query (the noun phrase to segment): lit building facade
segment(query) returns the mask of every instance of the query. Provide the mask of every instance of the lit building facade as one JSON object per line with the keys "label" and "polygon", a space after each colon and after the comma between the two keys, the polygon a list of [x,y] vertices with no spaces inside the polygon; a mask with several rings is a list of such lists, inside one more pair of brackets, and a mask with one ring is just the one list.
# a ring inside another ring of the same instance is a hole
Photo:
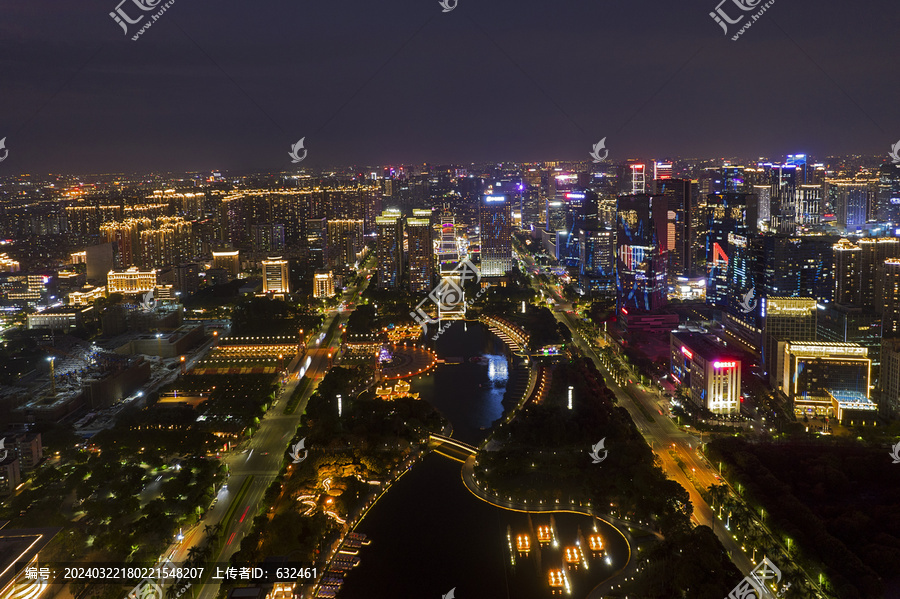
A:
{"label": "lit building facade", "polygon": [[263,293],[284,294],[290,293],[289,274],[288,261],[279,257],[275,257],[262,261],[263,289]]}
{"label": "lit building facade", "polygon": [[783,343],[789,341],[817,341],[817,301],[813,298],[787,298],[774,296],[760,299],[763,328],[763,340],[761,356],[761,369],[768,374],[771,385],[776,388],[783,371]]}
{"label": "lit building facade", "polygon": [[364,243],[364,219],[333,219],[327,221],[328,257],[328,263],[340,272],[348,273],[356,264],[358,255],[363,251]]}
{"label": "lit building facade", "polygon": [[154,289],[157,284],[157,270],[141,270],[136,267],[132,267],[124,271],[110,271],[107,276],[107,287],[108,293],[119,293],[128,294],[145,293]]}
{"label": "lit building facade", "polygon": [[617,269],[616,274],[618,307],[620,312],[650,312],[666,306],[667,297],[667,222],[668,198],[663,196],[633,195],[618,197],[616,238],[617,250]]}
{"label": "lit building facade", "polygon": [[406,229],[408,237],[409,289],[412,293],[426,292],[430,291],[433,285],[434,273],[434,244],[432,238],[432,229],[430,220],[418,218],[411,218],[406,220]]}
{"label": "lit building facade", "polygon": [[878,403],[882,416],[892,419],[900,418],[900,338],[893,338],[883,340],[881,351],[881,365],[879,379]]}
{"label": "lit building facade", "polygon": [[742,365],[740,358],[732,354],[722,345],[705,334],[673,331],[670,335],[671,365],[671,376],[683,385],[690,388],[690,399],[695,406],[706,409],[715,414],[736,415],[740,413]]}
{"label": "lit building facade", "polygon": [[388,210],[376,219],[377,244],[376,249],[377,265],[376,284],[379,288],[390,289],[398,287],[402,278],[403,252],[403,221],[400,212]]}
{"label": "lit building facade", "polygon": [[489,195],[484,197],[480,207],[481,259],[481,271],[484,276],[502,276],[512,269],[512,224],[511,207],[505,195]]}
{"label": "lit building facade", "polygon": [[225,270],[231,278],[236,278],[240,272],[240,254],[239,250],[232,250],[228,251],[212,251],[213,263],[213,268],[220,268]]}
{"label": "lit building facade", "polygon": [[331,270],[321,270],[314,273],[314,285],[313,296],[318,299],[328,298],[334,296],[335,292],[334,278]]}
{"label": "lit building facade", "polygon": [[0,255],[0,272],[17,272],[20,270],[20,266],[19,262],[9,257],[5,252]]}
{"label": "lit building facade", "polygon": [[825,414],[832,409],[833,398],[844,399],[853,402],[861,398],[868,400],[870,396],[871,361],[868,356],[867,348],[853,343],[797,342],[784,342],[783,370],[781,377],[781,393],[794,406],[795,410]]}

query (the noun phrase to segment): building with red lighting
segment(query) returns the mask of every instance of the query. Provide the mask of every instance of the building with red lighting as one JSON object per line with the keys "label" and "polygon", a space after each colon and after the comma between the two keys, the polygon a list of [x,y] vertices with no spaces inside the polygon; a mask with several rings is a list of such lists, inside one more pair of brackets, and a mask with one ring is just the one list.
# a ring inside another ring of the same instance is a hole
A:
{"label": "building with red lighting", "polygon": [[697,333],[674,331],[670,333],[671,361],[671,377],[690,389],[689,397],[695,406],[706,409],[715,414],[740,414],[740,404],[742,364],[740,358],[731,352],[712,335]]}

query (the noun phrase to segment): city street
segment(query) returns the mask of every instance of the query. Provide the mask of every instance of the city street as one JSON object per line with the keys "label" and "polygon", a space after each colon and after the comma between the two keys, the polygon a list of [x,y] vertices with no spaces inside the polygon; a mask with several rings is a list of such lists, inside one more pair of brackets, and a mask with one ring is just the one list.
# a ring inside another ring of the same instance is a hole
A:
{"label": "city street", "polygon": [[[714,516],[714,511],[703,499],[695,487],[668,452],[673,449],[702,488],[719,483],[716,470],[698,454],[699,441],[692,435],[684,432],[667,416],[660,414],[661,409],[658,405],[659,396],[646,392],[638,385],[631,383],[623,387],[618,385],[605,368],[594,350],[578,331],[574,315],[567,312],[570,306],[562,304],[559,311],[554,311],[555,317],[569,328],[574,342],[605,376],[607,386],[616,394],[620,405],[627,410],[646,441],[660,458],[662,466],[668,477],[678,482],[687,490],[694,508],[694,523],[710,526],[731,556],[733,562],[746,576],[752,569],[753,565],[738,543],[725,527],[723,522]],[[564,300],[554,291],[541,284],[544,293],[559,301]],[[524,261],[530,270],[536,267],[530,256],[520,254],[520,258]],[[647,418],[638,406],[639,401],[651,416]]]}
{"label": "city street", "polygon": [[[227,484],[218,491],[215,504],[194,528],[186,532],[183,540],[170,546],[166,553],[171,562],[178,564],[186,560],[191,547],[203,544],[205,527],[222,524],[223,528],[220,534],[225,543],[219,552],[208,559],[208,564],[224,564],[240,547],[240,541],[251,531],[253,520],[265,506],[261,505],[265,492],[277,476],[282,466],[284,454],[299,425],[308,400],[329,368],[329,353],[336,355],[341,343],[338,328],[326,346],[316,347],[316,340],[321,335],[326,335],[335,320],[339,323],[346,320],[356,303],[350,303],[365,287],[366,279],[361,287],[352,287],[343,295],[348,307],[344,311],[330,310],[320,328],[309,337],[308,354],[311,360],[303,378],[296,377],[305,360],[295,359],[288,367],[288,383],[284,385],[275,401],[251,439],[240,446],[223,459],[230,473]],[[296,410],[290,416],[284,413],[288,400],[305,377],[311,379]],[[246,493],[241,499],[227,528],[223,520],[245,481],[249,476],[254,476]],[[219,584],[210,578],[199,592],[198,599],[212,599],[217,595]]]}

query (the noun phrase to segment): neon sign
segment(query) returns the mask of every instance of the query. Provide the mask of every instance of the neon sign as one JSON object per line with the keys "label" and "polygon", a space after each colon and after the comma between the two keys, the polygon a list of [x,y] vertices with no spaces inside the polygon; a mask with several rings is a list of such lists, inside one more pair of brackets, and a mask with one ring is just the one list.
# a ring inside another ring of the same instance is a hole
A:
{"label": "neon sign", "polygon": [[693,355],[691,351],[689,351],[685,346],[681,346],[681,351],[687,358],[692,359],[693,359]]}
{"label": "neon sign", "polygon": [[715,362],[714,364],[714,368],[724,368],[722,369],[731,368],[735,368],[736,366],[736,362],[732,361],[728,362]]}

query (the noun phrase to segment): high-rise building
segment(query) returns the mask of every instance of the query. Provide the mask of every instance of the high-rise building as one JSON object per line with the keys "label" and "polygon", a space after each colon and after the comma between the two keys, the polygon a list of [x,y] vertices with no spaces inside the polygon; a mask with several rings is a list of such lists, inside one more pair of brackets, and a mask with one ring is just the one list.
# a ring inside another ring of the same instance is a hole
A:
{"label": "high-rise building", "polygon": [[900,338],[884,339],[881,349],[881,364],[878,388],[878,403],[881,414],[885,417],[892,419],[900,418]]}
{"label": "high-rise building", "polygon": [[664,180],[672,178],[673,166],[672,162],[666,162],[654,161],[654,180]]}
{"label": "high-rise building", "polygon": [[617,206],[617,228],[616,233],[617,255],[617,298],[619,311],[627,314],[630,310],[648,312],[664,307],[667,301],[667,288],[668,230],[667,223],[668,197],[644,195],[619,196]]}
{"label": "high-rise building", "polygon": [[306,239],[306,243],[308,254],[309,265],[315,268],[322,268],[325,264],[325,256],[328,243],[327,234],[327,220],[323,217],[321,218],[312,218],[307,220]]}
{"label": "high-rise building", "polygon": [[333,219],[327,221],[328,257],[327,262],[339,272],[346,274],[353,268],[356,263],[358,255],[362,252],[364,245],[364,219]]}
{"label": "high-rise building", "polygon": [[152,229],[152,223],[151,218],[129,218],[122,222],[112,221],[104,222],[100,227],[100,231],[107,241],[114,244],[117,251],[117,263],[122,267],[127,268],[133,266],[143,265],[141,253],[140,235],[142,231]]}
{"label": "high-rise building", "polygon": [[192,259],[195,254],[194,240],[192,230],[192,223],[180,217],[160,217],[156,219],[154,228],[141,230],[139,234],[140,242],[140,263],[145,267],[155,267],[168,266]]}
{"label": "high-rise building", "polygon": [[236,278],[240,272],[240,254],[239,250],[229,250],[225,251],[212,251],[213,263],[213,267],[223,269],[228,273],[231,278]]}
{"label": "high-rise building", "polygon": [[488,195],[483,198],[479,211],[481,240],[481,271],[484,276],[502,276],[512,269],[512,224],[511,207],[505,195]]}
{"label": "high-rise building", "polygon": [[834,188],[834,201],[835,217],[837,224],[851,231],[867,223],[870,200],[870,184],[866,182],[844,181],[829,182],[829,188]]}
{"label": "high-rise building", "polygon": [[578,231],[580,274],[599,277],[605,277],[612,281],[615,275],[616,255],[616,232],[613,228],[601,226],[595,221],[585,221]]}
{"label": "high-rise building", "polygon": [[860,307],[871,309],[875,308],[876,300],[881,296],[882,272],[887,259],[900,257],[900,239],[892,237],[884,237],[880,238],[863,238],[858,241],[861,249],[860,264]]}
{"label": "high-rise building", "polygon": [[706,205],[706,253],[707,275],[707,304],[720,309],[727,308],[731,290],[729,270],[734,268],[731,262],[733,250],[732,243],[737,239],[746,242],[747,236],[755,231],[756,219],[747,205],[752,194],[736,193],[708,194]]}
{"label": "high-rise building", "polygon": [[682,384],[690,388],[690,400],[696,406],[716,414],[740,414],[742,363],[740,357],[731,352],[713,336],[694,333],[672,331],[670,335],[671,375]]}
{"label": "high-rise building", "polygon": [[879,285],[880,296],[875,305],[875,312],[882,316],[882,336],[892,338],[900,337],[900,259],[896,258],[886,259],[880,271],[881,281]]}
{"label": "high-rise building", "polygon": [[397,288],[401,282],[403,259],[403,221],[399,210],[387,210],[380,216],[376,218],[377,243],[376,247],[377,267],[376,285],[380,288],[387,289]]}
{"label": "high-rise building", "polygon": [[839,236],[822,234],[806,234],[799,236],[779,234],[754,235],[749,240],[759,261],[759,284],[762,289],[757,289],[757,296],[762,297],[770,296],[787,297],[813,297],[825,305],[832,302],[835,289],[833,265],[833,246],[839,241]]}
{"label": "high-rise building", "polygon": [[846,306],[861,306],[860,287],[860,263],[862,251],[859,246],[846,239],[840,239],[833,247],[835,289],[834,302]]}
{"label": "high-rise building", "polygon": [[285,248],[285,225],[278,223],[264,223],[250,225],[251,245],[253,251],[262,253],[283,251]]}
{"label": "high-rise building", "polygon": [[776,388],[781,379],[783,371],[783,343],[789,341],[817,341],[817,301],[813,298],[790,298],[770,296],[761,298],[761,307],[763,338],[761,357],[762,372],[767,373],[771,385]]}
{"label": "high-rise building", "polygon": [[406,222],[406,229],[408,237],[409,290],[413,293],[427,292],[431,290],[434,281],[434,243],[432,237],[432,229],[430,220],[418,218],[409,218]]}
{"label": "high-rise building", "polygon": [[199,276],[200,268],[198,264],[194,263],[184,263],[175,267],[175,286],[182,296],[190,295],[198,291],[200,280]]}
{"label": "high-rise building", "polygon": [[874,211],[875,220],[881,221],[900,222],[900,164],[885,163],[879,169]]}
{"label": "high-rise building", "polygon": [[334,279],[332,270],[317,270],[314,275],[314,285],[313,296],[318,299],[333,297],[335,293]]}
{"label": "high-rise building", "polygon": [[267,260],[263,260],[261,264],[262,268],[263,282],[263,292],[267,294],[285,294],[290,293],[289,274],[288,261],[278,257],[271,257]]}
{"label": "high-rise building", "polygon": [[668,274],[670,285],[678,276],[689,276],[693,270],[693,254],[691,248],[696,232],[692,225],[691,213],[694,209],[696,187],[689,179],[654,179],[652,193],[668,196],[668,249],[669,257]]}
{"label": "high-rise building", "polygon": [[636,195],[645,194],[647,190],[646,181],[646,170],[644,164],[631,164],[630,167],[631,189],[631,195]]}

